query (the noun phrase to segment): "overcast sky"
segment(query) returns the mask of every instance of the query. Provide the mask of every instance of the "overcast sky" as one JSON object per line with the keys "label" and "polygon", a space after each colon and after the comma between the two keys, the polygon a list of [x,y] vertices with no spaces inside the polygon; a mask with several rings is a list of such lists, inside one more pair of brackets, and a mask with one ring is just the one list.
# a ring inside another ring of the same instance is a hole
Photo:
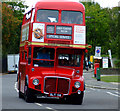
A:
{"label": "overcast sky", "polygon": [[[109,7],[109,8],[113,7],[118,6],[118,3],[120,0],[93,0],[91,1],[97,2],[101,5],[100,6],[104,8]],[[36,2],[40,0],[25,0],[25,2],[29,7],[30,8],[25,11],[29,11],[27,10],[31,9],[32,5],[36,3]],[[71,0],[74,1],[80,1],[78,0]],[[58,0],[56,0],[56,1],[57,1]],[[86,0],[84,0],[84,1],[85,1]]]}

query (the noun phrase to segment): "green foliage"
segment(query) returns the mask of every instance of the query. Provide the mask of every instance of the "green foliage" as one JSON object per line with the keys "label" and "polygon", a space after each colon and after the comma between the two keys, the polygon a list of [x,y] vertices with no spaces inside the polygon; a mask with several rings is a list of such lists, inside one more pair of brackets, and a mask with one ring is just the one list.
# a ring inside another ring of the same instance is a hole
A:
{"label": "green foliage", "polygon": [[[120,15],[118,11],[120,10],[120,8],[116,7],[112,8],[113,9],[105,8],[101,8],[99,4],[98,3],[90,2],[83,2],[84,6],[85,4],[86,13],[85,15],[90,17],[91,18],[86,18],[87,35],[87,44],[93,45],[89,52],[94,55],[95,50],[95,46],[101,46],[102,48],[102,54],[107,54],[108,50],[111,49],[112,51],[112,55],[114,55],[120,59],[120,30]],[[25,8],[28,6],[24,5],[24,1],[18,0],[18,2],[13,2],[3,3],[2,10],[2,47],[3,55],[7,55],[9,53],[18,53],[19,49],[19,43],[21,32],[20,33],[20,28],[22,23],[23,13],[25,12]]]}
{"label": "green foliage", "polygon": [[101,57],[109,57],[109,55],[101,55]]}
{"label": "green foliage", "polygon": [[101,81],[108,82],[120,82],[120,80],[117,78],[120,78],[120,76],[102,76],[101,79]]}
{"label": "green foliage", "polygon": [[87,35],[86,33],[87,40],[87,44],[91,44],[92,46],[91,50],[90,48],[90,53],[94,54],[95,48],[95,46],[101,46],[102,48],[102,54],[107,54],[108,50],[110,49],[112,50],[112,54],[116,55],[119,59],[120,57],[120,34],[117,32],[120,32],[118,26],[120,26],[120,25],[118,25],[119,10],[118,7],[115,7],[111,9],[107,8],[101,8],[99,4],[97,3],[91,2],[84,2],[85,7],[86,11],[85,10],[86,19]]}
{"label": "green foliage", "polygon": [[24,4],[25,1],[20,0],[17,2],[7,2],[7,3],[12,9],[14,13],[14,16],[18,18],[20,20],[24,19],[23,18],[23,13],[25,12],[25,8],[29,8],[27,7],[29,6],[25,5]]}
{"label": "green foliage", "polygon": [[[2,58],[2,23],[0,21],[0,58]],[[2,3],[0,3],[0,20],[2,20],[2,9],[1,11],[2,7]]]}
{"label": "green foliage", "polygon": [[117,61],[114,61],[115,66],[118,68],[120,68],[120,60],[115,60]]}
{"label": "green foliage", "polygon": [[25,7],[27,6],[24,6],[22,1],[17,1],[19,2],[14,2],[2,3],[2,55],[5,56],[8,54],[20,53],[19,52],[19,44],[21,32],[21,27],[23,15],[24,10],[25,12]]}

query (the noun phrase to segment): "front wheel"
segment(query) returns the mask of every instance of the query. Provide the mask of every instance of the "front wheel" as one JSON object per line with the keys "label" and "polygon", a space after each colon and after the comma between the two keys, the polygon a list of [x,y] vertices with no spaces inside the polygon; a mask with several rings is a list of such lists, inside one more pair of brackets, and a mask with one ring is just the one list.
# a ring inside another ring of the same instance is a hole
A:
{"label": "front wheel", "polygon": [[24,91],[25,101],[29,103],[33,103],[34,102],[34,98],[35,98],[30,89],[30,88],[27,87],[29,86],[25,86],[24,90],[26,91]]}
{"label": "front wheel", "polygon": [[19,90],[19,98],[23,98],[22,92]]}
{"label": "front wheel", "polygon": [[23,96],[21,91],[20,90],[20,78],[19,81],[19,98],[22,98]]}
{"label": "front wheel", "polygon": [[82,90],[81,94],[76,94],[72,95],[72,103],[82,105],[83,101],[84,92]]}

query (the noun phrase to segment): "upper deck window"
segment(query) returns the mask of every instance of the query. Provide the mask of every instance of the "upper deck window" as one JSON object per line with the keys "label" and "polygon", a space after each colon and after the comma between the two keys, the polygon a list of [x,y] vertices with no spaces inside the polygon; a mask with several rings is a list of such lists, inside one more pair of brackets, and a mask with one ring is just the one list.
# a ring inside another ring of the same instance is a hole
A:
{"label": "upper deck window", "polygon": [[82,24],[83,22],[83,16],[82,12],[74,11],[62,11],[62,16],[61,21],[62,23],[75,24]]}
{"label": "upper deck window", "polygon": [[37,21],[40,22],[58,22],[58,16],[59,12],[56,10],[45,10],[41,9],[37,11]]}

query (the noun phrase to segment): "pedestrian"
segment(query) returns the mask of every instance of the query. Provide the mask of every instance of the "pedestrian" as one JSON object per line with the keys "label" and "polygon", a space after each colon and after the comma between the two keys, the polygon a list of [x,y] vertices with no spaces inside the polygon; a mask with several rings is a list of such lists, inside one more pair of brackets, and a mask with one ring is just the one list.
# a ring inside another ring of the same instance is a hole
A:
{"label": "pedestrian", "polygon": [[89,67],[91,70],[91,61],[89,61]]}
{"label": "pedestrian", "polygon": [[89,66],[88,68],[89,64],[87,59],[86,64],[86,68],[87,72],[88,70]]}

